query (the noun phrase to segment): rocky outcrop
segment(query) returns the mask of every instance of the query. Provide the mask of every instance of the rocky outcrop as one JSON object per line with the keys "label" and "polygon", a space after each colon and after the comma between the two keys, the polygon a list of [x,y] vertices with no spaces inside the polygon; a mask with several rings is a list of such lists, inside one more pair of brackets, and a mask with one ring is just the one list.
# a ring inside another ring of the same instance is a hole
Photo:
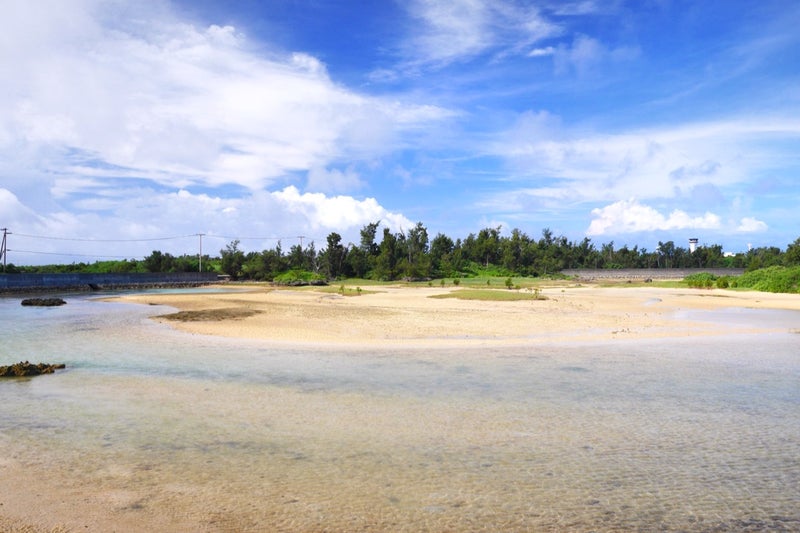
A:
{"label": "rocky outcrop", "polygon": [[60,298],[29,298],[21,301],[21,305],[26,306],[44,306],[48,307],[53,306],[58,306],[66,304],[66,301]]}
{"label": "rocky outcrop", "polygon": [[0,366],[0,377],[16,377],[33,376],[43,374],[50,374],[55,372],[56,369],[65,369],[65,364],[51,364],[43,363],[33,364],[26,361],[7,366]]}

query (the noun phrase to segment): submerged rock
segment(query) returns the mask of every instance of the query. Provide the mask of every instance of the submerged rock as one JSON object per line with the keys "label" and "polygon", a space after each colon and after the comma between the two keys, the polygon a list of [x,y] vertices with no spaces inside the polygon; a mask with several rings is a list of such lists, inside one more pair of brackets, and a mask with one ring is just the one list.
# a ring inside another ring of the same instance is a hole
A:
{"label": "submerged rock", "polygon": [[60,298],[29,298],[21,301],[21,305],[26,306],[58,306],[66,304],[66,301]]}
{"label": "submerged rock", "polygon": [[26,361],[7,366],[0,366],[0,377],[16,377],[33,376],[43,374],[50,374],[55,372],[56,369],[65,369],[65,364],[51,364],[43,363],[33,364]]}

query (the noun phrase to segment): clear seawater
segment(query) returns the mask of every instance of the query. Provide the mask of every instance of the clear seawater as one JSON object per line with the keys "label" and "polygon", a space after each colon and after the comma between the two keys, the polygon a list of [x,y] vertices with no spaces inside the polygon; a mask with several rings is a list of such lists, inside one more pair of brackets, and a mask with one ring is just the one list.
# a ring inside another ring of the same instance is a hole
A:
{"label": "clear seawater", "polygon": [[786,327],[786,333],[708,337],[432,351],[385,349],[370,351],[290,349],[262,342],[221,339],[181,333],[147,319],[167,308],[97,301],[83,295],[66,297],[68,305],[55,308],[21,307],[18,298],[0,298],[0,366],[23,360],[64,363],[68,368],[53,375],[0,381],[0,472],[20,465],[44,477],[45,486],[63,488],[63,500],[79,512],[86,505],[88,532],[98,507],[109,521],[148,531],[156,524],[177,531],[800,531],[800,342],[798,313],[746,310],[691,314],[691,319]]}

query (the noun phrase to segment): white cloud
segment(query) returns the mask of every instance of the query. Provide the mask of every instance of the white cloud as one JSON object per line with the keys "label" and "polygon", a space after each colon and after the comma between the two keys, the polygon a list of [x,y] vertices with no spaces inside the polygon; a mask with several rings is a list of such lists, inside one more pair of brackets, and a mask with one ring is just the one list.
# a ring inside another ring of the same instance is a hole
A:
{"label": "white cloud", "polygon": [[593,0],[585,0],[570,2],[559,0],[553,6],[554,14],[561,16],[571,16],[586,15],[601,11],[602,10],[608,10],[613,4],[607,1],[605,1],[600,4]]}
{"label": "white cloud", "polygon": [[390,212],[380,206],[374,198],[370,198],[360,201],[348,196],[341,196],[329,197],[320,193],[306,193],[302,194],[294,187],[290,186],[278,192],[273,193],[274,197],[281,202],[283,209],[294,214],[300,214],[310,230],[317,231],[327,229],[341,231],[350,228],[360,227],[365,224],[379,220],[383,220],[386,226],[397,230],[412,225],[411,221],[399,214]]}
{"label": "white cloud", "polygon": [[[358,242],[360,229],[366,224],[380,220],[382,225],[396,231],[413,226],[409,219],[380,205],[374,198],[357,199],[349,196],[329,196],[319,193],[301,193],[296,187],[290,186],[275,192],[257,191],[241,198],[227,198],[182,190],[165,194],[148,189],[121,189],[118,194],[84,200],[109,213],[97,213],[89,206],[78,214],[62,211],[46,214],[37,214],[18,200],[14,194],[0,188],[0,212],[4,213],[3,225],[11,231],[9,261],[18,264],[35,264],[54,262],[92,261],[104,257],[142,258],[155,249],[178,255],[197,252],[197,233],[204,233],[204,250],[213,255],[232,239],[241,239],[242,250],[257,251],[274,247],[279,238],[294,245],[296,237],[303,235],[306,245],[313,241],[319,250],[330,232],[338,232],[346,242]],[[120,239],[131,239],[127,242],[103,242]]]}
{"label": "white cloud", "polygon": [[16,195],[7,189],[0,188],[0,213],[2,213],[3,219],[1,223],[5,227],[10,228],[12,232],[17,223],[27,225],[39,223],[39,218],[34,211],[21,203]]}
{"label": "white cloud", "polygon": [[764,222],[755,218],[751,217],[743,217],[737,229],[738,232],[749,233],[753,233],[766,231],[768,229],[768,225]]}
{"label": "white cloud", "polygon": [[561,33],[561,28],[542,17],[537,8],[501,0],[413,0],[405,5],[417,25],[406,46],[405,53],[411,66],[442,66],[492,51],[502,54],[513,53],[524,53],[532,44]]}
{"label": "white cloud", "polygon": [[772,145],[764,141],[770,138],[795,139],[800,135],[800,121],[767,117],[747,117],[716,122],[689,123],[672,127],[640,129],[611,134],[602,134],[566,127],[558,116],[541,111],[523,113],[513,127],[498,137],[496,142],[488,146],[487,153],[505,158],[516,181],[520,183],[519,192],[530,195],[559,196],[578,202],[616,201],[622,198],[657,199],[690,199],[695,192],[703,189],[724,191],[747,182],[755,172],[762,172],[781,159],[781,144]]}
{"label": "white cloud", "polygon": [[692,216],[681,210],[673,210],[667,217],[651,207],[640,203],[633,199],[619,201],[601,208],[591,210],[593,219],[586,233],[591,236],[649,231],[685,229],[718,229],[721,225],[720,217],[712,213],[706,213],[701,216]]}
{"label": "white cloud", "polygon": [[529,57],[541,57],[552,56],[556,51],[555,47],[549,46],[542,48],[536,48],[530,51],[528,54]]}
{"label": "white cloud", "polygon": [[359,176],[352,168],[348,168],[343,171],[336,169],[329,170],[322,168],[313,168],[308,172],[307,189],[312,191],[329,192],[340,192],[357,190],[363,187],[364,183]]}
{"label": "white cloud", "polygon": [[587,75],[595,69],[606,63],[614,63],[628,61],[636,58],[639,54],[639,50],[632,47],[621,47],[610,49],[598,40],[585,35],[577,35],[571,45],[561,45],[556,48],[553,53],[556,72],[561,74],[573,71],[579,76]]}
{"label": "white cloud", "polygon": [[4,57],[0,77],[0,158],[24,160],[24,166],[48,174],[96,175],[99,162],[107,176],[124,178],[132,174],[171,186],[237,184],[254,189],[268,186],[291,173],[386,151],[409,132],[451,116],[447,110],[375,98],[352,92],[332,82],[322,61],[305,53],[275,54],[254,53],[247,38],[231,26],[196,27],[179,21],[163,3],[150,2],[117,9],[103,2],[86,0],[67,3],[15,1],[0,23],[0,56]]}

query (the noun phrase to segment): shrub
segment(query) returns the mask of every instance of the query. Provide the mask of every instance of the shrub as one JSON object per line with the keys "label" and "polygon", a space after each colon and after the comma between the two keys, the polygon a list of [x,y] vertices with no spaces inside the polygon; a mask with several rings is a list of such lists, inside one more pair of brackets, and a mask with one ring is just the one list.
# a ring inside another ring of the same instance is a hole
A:
{"label": "shrub", "polygon": [[791,267],[773,266],[748,272],[736,278],[736,286],[767,292],[784,293],[796,293],[800,292],[800,266]]}
{"label": "shrub", "polygon": [[689,287],[696,288],[711,288],[713,284],[717,279],[716,275],[706,272],[700,272],[702,273],[693,274],[684,278],[684,282],[686,282]]}
{"label": "shrub", "polygon": [[301,270],[292,270],[275,277],[273,282],[280,285],[298,286],[303,285],[322,285],[326,284],[324,278],[318,274],[312,272]]}

